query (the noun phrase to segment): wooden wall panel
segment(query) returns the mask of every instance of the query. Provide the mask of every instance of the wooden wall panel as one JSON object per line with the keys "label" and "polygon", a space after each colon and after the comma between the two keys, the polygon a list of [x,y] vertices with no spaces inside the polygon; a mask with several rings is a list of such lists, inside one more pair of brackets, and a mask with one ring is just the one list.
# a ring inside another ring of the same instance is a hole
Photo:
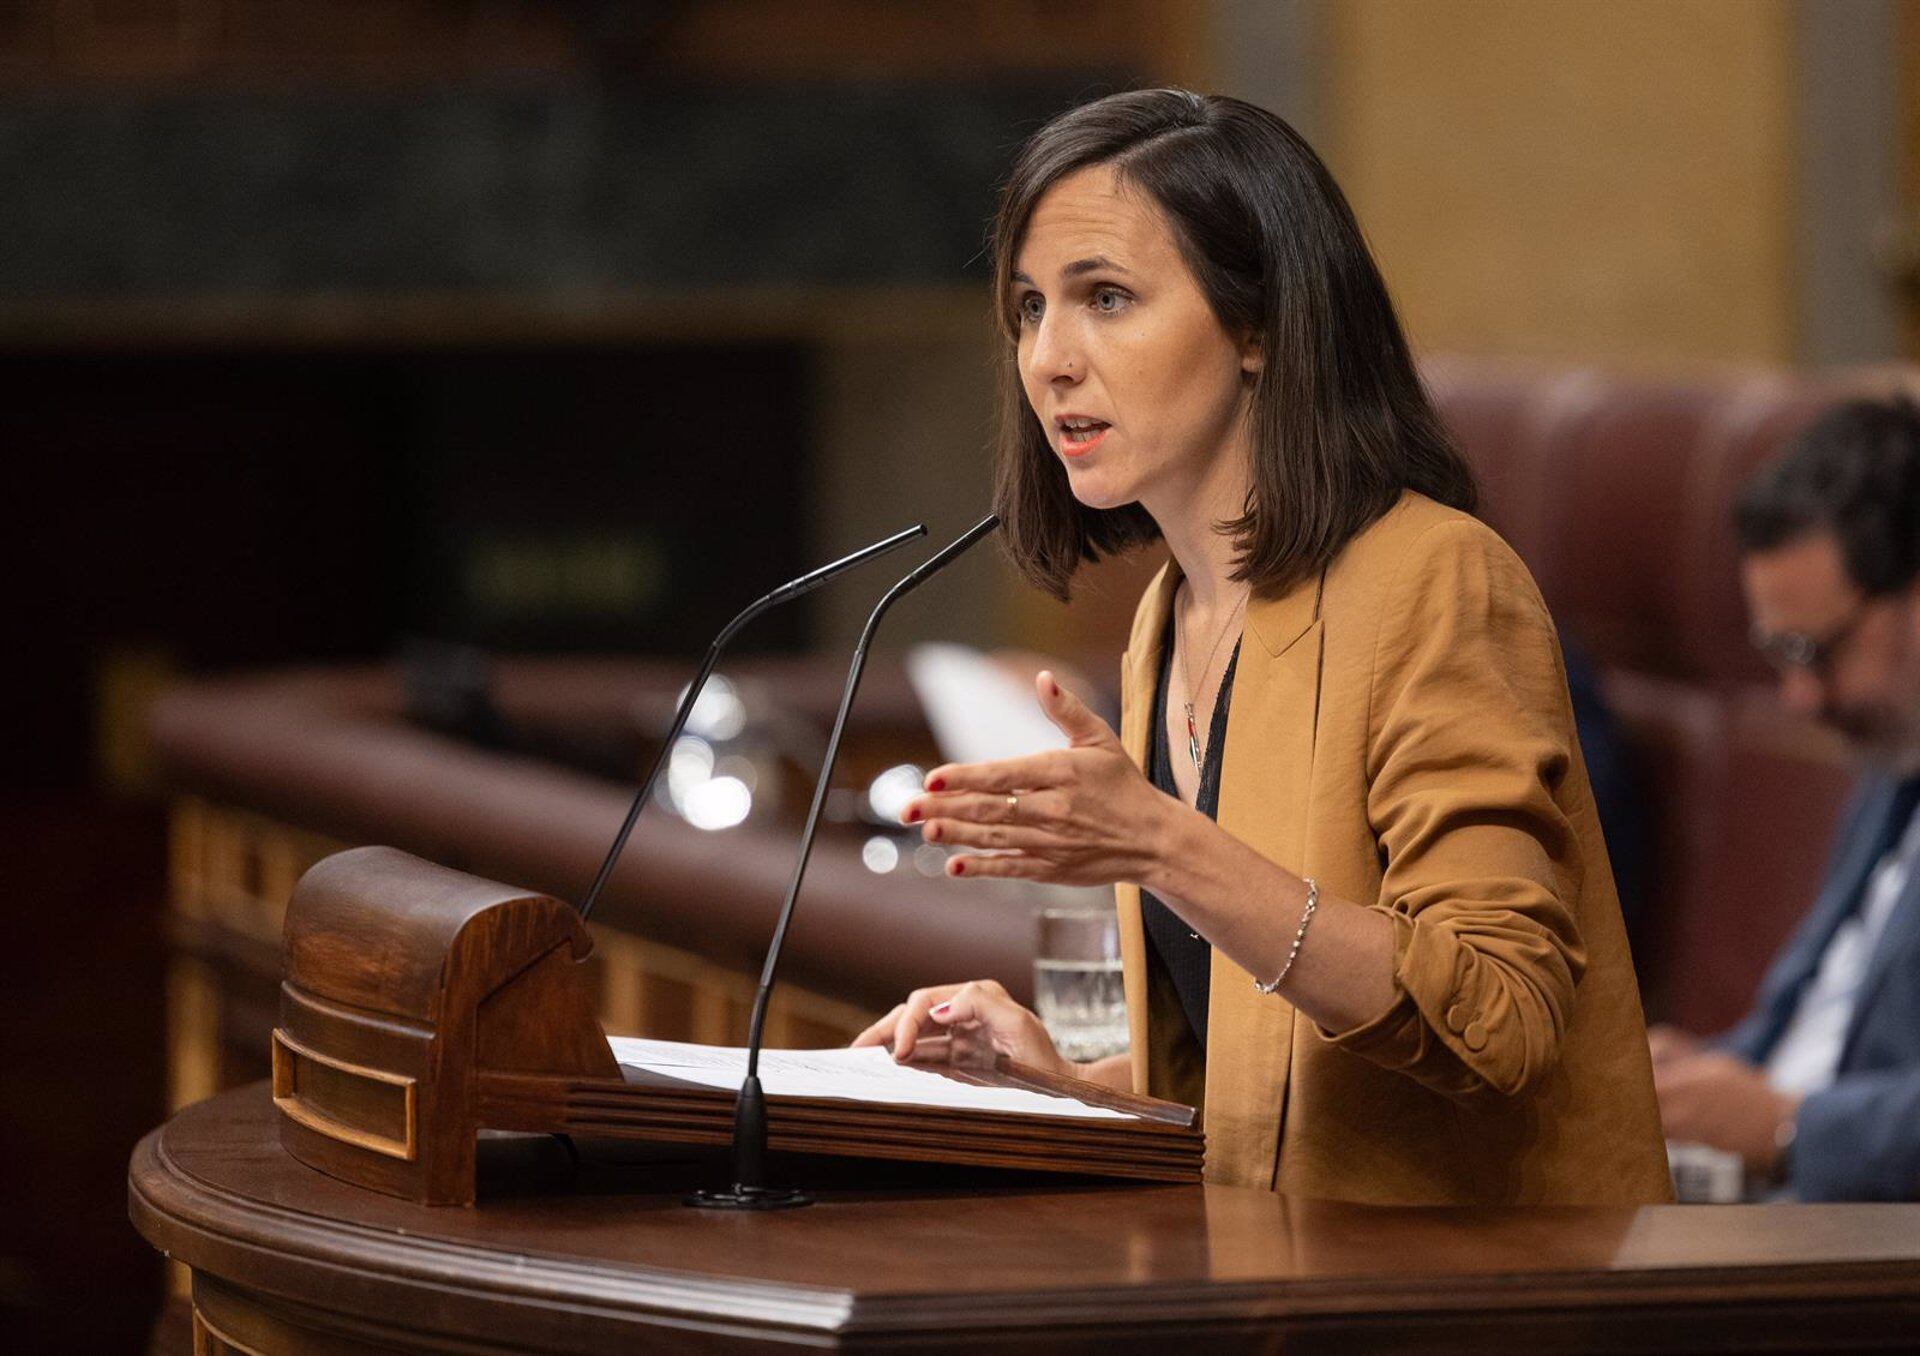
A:
{"label": "wooden wall panel", "polygon": [[[269,1034],[276,1022],[280,946],[286,906],[296,880],[309,866],[348,844],[241,809],[184,796],[174,799],[169,847],[173,941],[168,962],[168,1078],[172,1110],[265,1075]],[[727,1045],[744,1045],[757,978],[654,940],[597,925],[589,978],[600,1018],[609,1033]],[[844,1044],[879,1015],[851,1002],[784,983],[777,987],[767,1013],[766,1042],[770,1048],[813,1048]]]}
{"label": "wooden wall panel", "polygon": [[1652,366],[1791,359],[1793,352],[1794,11],[1785,0],[1427,0],[1419,5],[1339,0],[1332,35],[1334,136],[1327,151],[1380,258],[1417,345],[1430,352],[1522,355]]}
{"label": "wooden wall panel", "polygon": [[936,6],[881,0],[726,0],[668,4],[547,3],[540,0],[26,0],[7,0],[0,8],[0,80],[39,83],[238,79],[274,84],[348,79],[409,80],[505,72],[660,72],[720,79],[974,79],[997,72],[1050,70],[1140,72],[1157,79],[1204,83],[1209,7],[1205,0],[944,0]]}
{"label": "wooden wall panel", "polygon": [[994,69],[1185,69],[1196,60],[1205,5],[1195,0],[954,0],[936,6],[902,5],[893,0],[814,0],[803,6],[788,0],[735,0],[731,3],[687,6],[658,32],[660,64],[683,69],[776,77],[827,72],[881,78]]}

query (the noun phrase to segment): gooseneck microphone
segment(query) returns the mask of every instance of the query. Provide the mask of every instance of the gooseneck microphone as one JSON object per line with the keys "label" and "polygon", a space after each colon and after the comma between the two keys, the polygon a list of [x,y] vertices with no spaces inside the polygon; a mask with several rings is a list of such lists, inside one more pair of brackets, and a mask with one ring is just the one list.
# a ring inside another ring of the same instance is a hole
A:
{"label": "gooseneck microphone", "polygon": [[734,1184],[728,1189],[698,1191],[688,1198],[688,1204],[714,1208],[760,1210],[787,1208],[811,1203],[812,1198],[799,1189],[767,1186],[765,1179],[767,1144],[766,1104],[758,1070],[766,1012],[784,942],[813,847],[840,746],[871,642],[883,617],[898,600],[942,570],[999,526],[998,516],[990,514],[895,584],[879,601],[859,637],[801,838],[798,859],[769,945],[751,1013],[746,1074],[737,1100],[732,1153]]}
{"label": "gooseneck microphone", "polygon": [[918,524],[781,585],[745,608],[722,629],[710,645],[698,673],[687,688],[655,760],[632,803],[606,857],[578,910],[583,921],[589,917],[700,695],[726,646],[745,625],[771,608],[798,599],[842,573],[925,535],[925,525]]}

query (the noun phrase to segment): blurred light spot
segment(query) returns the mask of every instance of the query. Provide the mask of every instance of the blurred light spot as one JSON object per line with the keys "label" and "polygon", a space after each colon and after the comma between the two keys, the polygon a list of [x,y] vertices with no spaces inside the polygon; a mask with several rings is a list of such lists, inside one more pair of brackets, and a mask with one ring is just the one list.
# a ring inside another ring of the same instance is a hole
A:
{"label": "blurred light spot", "polygon": [[682,810],[689,823],[704,830],[718,830],[736,826],[746,819],[752,807],[752,791],[743,781],[734,777],[714,777],[693,787],[682,804]]}
{"label": "blurred light spot", "polygon": [[870,871],[882,875],[892,872],[899,864],[900,854],[897,846],[888,836],[876,835],[867,839],[862,850],[862,860]]}
{"label": "blurred light spot", "polygon": [[[695,703],[686,724],[686,730],[714,742],[720,742],[736,738],[745,727],[747,715],[745,705],[734,684],[722,674],[712,675]],[[680,699],[684,700],[684,687]]]}
{"label": "blurred light spot", "polygon": [[929,843],[923,843],[915,852],[913,860],[915,868],[923,875],[929,877],[936,877],[944,875],[947,853],[939,846]]}
{"label": "blurred light spot", "polygon": [[874,778],[868,789],[867,798],[869,808],[874,816],[885,822],[897,822],[907,803],[924,790],[925,771],[913,764],[901,764],[887,769]]}
{"label": "blurred light spot", "polygon": [[711,773],[712,777],[732,777],[741,781],[752,791],[758,791],[761,769],[750,758],[736,754],[722,756],[714,762]]}
{"label": "blurred light spot", "polygon": [[712,777],[715,761],[713,751],[706,741],[696,736],[682,736],[676,743],[670,757],[666,777],[669,803],[684,814],[689,795]]}

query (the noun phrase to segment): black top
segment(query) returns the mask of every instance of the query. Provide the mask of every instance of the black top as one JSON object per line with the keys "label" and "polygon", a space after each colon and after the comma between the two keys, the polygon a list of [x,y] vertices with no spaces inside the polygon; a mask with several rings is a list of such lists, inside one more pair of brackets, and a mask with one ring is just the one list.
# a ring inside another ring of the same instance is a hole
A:
{"label": "black top", "polygon": [[[1168,971],[1184,1011],[1203,1051],[1206,1045],[1212,945],[1196,935],[1169,907],[1148,891],[1142,889],[1141,898],[1145,933]],[[1231,691],[1240,646],[1237,640],[1223,674],[1213,708],[1200,773],[1196,808],[1210,819],[1216,819]],[[1173,775],[1167,728],[1169,680],[1174,643],[1171,619],[1163,644],[1153,712],[1153,735],[1148,773],[1153,786],[1171,795],[1180,796]]]}

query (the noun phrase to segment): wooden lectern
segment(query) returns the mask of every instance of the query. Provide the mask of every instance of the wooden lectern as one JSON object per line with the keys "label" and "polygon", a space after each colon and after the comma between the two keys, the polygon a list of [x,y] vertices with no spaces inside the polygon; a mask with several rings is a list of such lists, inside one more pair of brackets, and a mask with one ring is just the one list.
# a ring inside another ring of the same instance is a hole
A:
{"label": "wooden lectern", "polygon": [[[578,967],[593,945],[576,911],[558,900],[447,869],[390,848],[368,846],[327,857],[302,876],[287,907],[280,1023],[272,1037],[272,1092],[283,1144],[294,1158],[345,1181],[426,1204],[473,1204],[477,1138],[481,1128],[716,1145],[730,1142],[735,1094],[618,1064],[592,1008]],[[996,1069],[953,1074],[959,1079],[1063,1095],[1128,1115],[1109,1119],[1055,1118],[802,1097],[770,1098],[767,1141],[773,1150],[1089,1173],[1164,1181],[1199,1181],[1204,1144],[1192,1108],[1118,1092],[1003,1061]]]}
{"label": "wooden lectern", "polygon": [[[1920,1312],[1920,1205],[1495,1209],[1360,1206],[1220,1186],[1123,1187],[1017,1174],[877,1172],[851,1155],[1063,1168],[1195,1182],[1200,1142],[1188,1109],[1116,1098],[1135,1117],[1043,1117],[769,1096],[769,1143],[844,1155],[807,1162],[827,1209],[743,1216],[677,1208],[711,1163],[620,1145],[583,1144],[575,1157],[530,1137],[475,1140],[482,1126],[723,1145],[731,1133],[733,1094],[619,1066],[587,1004],[578,966],[590,940],[564,903],[371,847],[327,858],[301,880],[288,915],[282,1024],[275,1033],[272,1092],[258,1084],[193,1105],[140,1143],[129,1170],[129,1213],[150,1242],[190,1268],[196,1352],[627,1352],[641,1347],[988,1350],[1336,1350],[1911,1350]],[[489,1180],[516,1184],[470,1211],[427,1207],[472,1200],[480,1160]],[[1090,1086],[1063,1079],[1060,1091],[1091,1101]]]}

